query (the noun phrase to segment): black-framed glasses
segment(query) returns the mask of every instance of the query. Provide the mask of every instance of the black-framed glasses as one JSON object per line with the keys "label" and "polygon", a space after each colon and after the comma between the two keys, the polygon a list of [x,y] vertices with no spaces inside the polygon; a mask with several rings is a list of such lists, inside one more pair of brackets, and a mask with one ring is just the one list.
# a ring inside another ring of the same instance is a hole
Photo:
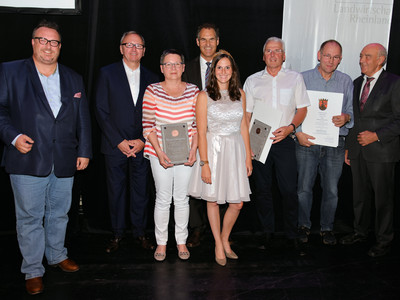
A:
{"label": "black-framed glasses", "polygon": [[47,43],[51,43],[49,44],[53,47],[58,47],[61,43],[61,41],[55,40],[49,40],[43,37],[35,37],[32,39],[37,39],[41,45],[47,45]]}
{"label": "black-framed glasses", "polygon": [[131,48],[135,47],[137,49],[143,49],[144,47],[144,45],[142,44],[126,43],[124,43],[120,44],[128,48]]}
{"label": "black-framed glasses", "polygon": [[174,67],[179,68],[177,67],[182,67],[180,66],[184,64],[182,62],[178,62],[176,63],[164,63],[160,65],[162,65],[169,69],[173,68]]}

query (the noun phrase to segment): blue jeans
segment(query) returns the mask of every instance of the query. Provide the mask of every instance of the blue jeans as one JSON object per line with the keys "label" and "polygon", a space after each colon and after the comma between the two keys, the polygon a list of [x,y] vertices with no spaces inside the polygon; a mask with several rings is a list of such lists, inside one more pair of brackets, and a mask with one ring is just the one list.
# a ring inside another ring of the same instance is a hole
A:
{"label": "blue jeans", "polygon": [[338,184],[342,171],[344,160],[345,151],[344,147],[345,137],[339,137],[339,143],[338,147],[331,147],[316,145],[309,147],[301,146],[296,140],[296,152],[298,171],[298,191],[299,206],[298,225],[311,228],[311,223],[310,216],[313,198],[313,188],[317,172],[320,174],[322,193],[320,216],[320,221],[321,231],[332,231],[334,222],[338,199]]}
{"label": "blue jeans", "polygon": [[67,259],[67,250],[64,246],[65,235],[68,219],[67,214],[70,208],[73,182],[73,177],[61,178],[57,178],[53,172],[46,177],[41,177],[11,174],[10,179],[14,195],[17,226],[17,236],[20,249],[23,259],[21,268],[21,272],[25,274],[25,279],[37,277],[42,277],[45,271],[42,261],[45,253],[48,264],[53,265]]}

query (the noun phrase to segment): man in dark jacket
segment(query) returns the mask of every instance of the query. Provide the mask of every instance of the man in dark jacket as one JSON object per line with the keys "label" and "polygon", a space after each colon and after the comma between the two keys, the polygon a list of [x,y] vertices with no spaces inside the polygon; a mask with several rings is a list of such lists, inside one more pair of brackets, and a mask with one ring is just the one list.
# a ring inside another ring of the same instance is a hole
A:
{"label": "man in dark jacket", "polygon": [[33,56],[28,59],[9,62],[0,65],[0,137],[5,145],[3,164],[9,174],[14,194],[17,226],[17,236],[23,260],[21,270],[25,275],[27,293],[36,294],[43,292],[42,278],[45,271],[42,261],[44,254],[49,265],[59,267],[66,272],[74,272],[79,270],[79,266],[68,258],[64,243],[72,192],[73,177],[76,170],[82,170],[86,168],[92,155],[90,117],[82,77],[72,70],[58,63],[58,59],[61,47],[61,37],[57,23],[43,21],[34,29],[32,37]]}

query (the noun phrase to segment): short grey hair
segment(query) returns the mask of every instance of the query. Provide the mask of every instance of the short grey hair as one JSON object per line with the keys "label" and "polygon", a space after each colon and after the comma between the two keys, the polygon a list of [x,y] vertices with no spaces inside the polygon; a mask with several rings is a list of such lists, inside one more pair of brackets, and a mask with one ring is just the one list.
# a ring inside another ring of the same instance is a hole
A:
{"label": "short grey hair", "polygon": [[385,58],[382,64],[382,68],[386,63],[387,61],[387,57],[388,55],[387,50],[383,45],[379,44],[380,45],[379,49],[380,48],[378,52],[378,57],[384,56],[383,57]]}
{"label": "short grey hair", "polygon": [[271,37],[267,39],[263,47],[263,54],[265,51],[266,45],[270,42],[272,41],[281,43],[283,52],[285,52],[285,42],[281,39],[277,37]]}
{"label": "short grey hair", "polygon": [[135,34],[139,36],[142,40],[143,45],[145,46],[145,42],[144,38],[141,34],[136,31],[126,31],[128,32],[124,32],[120,40],[120,44],[122,44],[123,41],[126,36],[131,34]]}
{"label": "short grey hair", "polygon": [[165,57],[170,54],[172,54],[180,56],[182,65],[183,64],[185,64],[185,58],[183,54],[183,53],[178,50],[174,49],[168,49],[164,50],[160,58],[160,64],[161,66],[164,62]]}

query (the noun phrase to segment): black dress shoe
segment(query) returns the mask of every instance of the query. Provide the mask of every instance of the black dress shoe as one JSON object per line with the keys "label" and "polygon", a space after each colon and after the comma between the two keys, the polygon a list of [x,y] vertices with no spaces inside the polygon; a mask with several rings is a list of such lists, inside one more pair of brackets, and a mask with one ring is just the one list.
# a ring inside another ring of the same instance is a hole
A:
{"label": "black dress shoe", "polygon": [[259,245],[258,249],[267,250],[271,250],[272,246],[273,233],[267,232],[268,233],[264,233],[259,240],[260,246]]}
{"label": "black dress shoe", "polygon": [[148,237],[144,236],[141,236],[134,238],[135,243],[141,247],[146,250],[154,250],[155,248],[155,246]]}
{"label": "black dress shoe", "polygon": [[187,247],[194,248],[194,247],[198,247],[200,244],[201,239],[202,237],[202,233],[199,231],[194,231],[190,236],[188,239],[187,243]]}
{"label": "black dress shoe", "polygon": [[354,233],[349,234],[345,236],[340,239],[340,243],[344,245],[350,245],[359,242],[363,242],[367,240],[366,236],[354,232]]}
{"label": "black dress shoe", "polygon": [[388,244],[384,244],[378,243],[371,247],[367,254],[371,257],[378,257],[386,255],[390,250],[390,245]]}
{"label": "black dress shoe", "polygon": [[122,239],[122,237],[115,237],[111,239],[105,250],[108,253],[112,253],[118,250],[120,245],[120,243]]}
{"label": "black dress shoe", "polygon": [[298,232],[300,241],[303,243],[307,243],[309,239],[310,233],[310,229],[304,226],[302,226],[298,228]]}
{"label": "black dress shoe", "polygon": [[293,245],[293,249],[296,255],[303,256],[307,255],[307,253],[305,247],[306,243],[305,243],[300,239],[302,238],[296,238],[292,240]]}

